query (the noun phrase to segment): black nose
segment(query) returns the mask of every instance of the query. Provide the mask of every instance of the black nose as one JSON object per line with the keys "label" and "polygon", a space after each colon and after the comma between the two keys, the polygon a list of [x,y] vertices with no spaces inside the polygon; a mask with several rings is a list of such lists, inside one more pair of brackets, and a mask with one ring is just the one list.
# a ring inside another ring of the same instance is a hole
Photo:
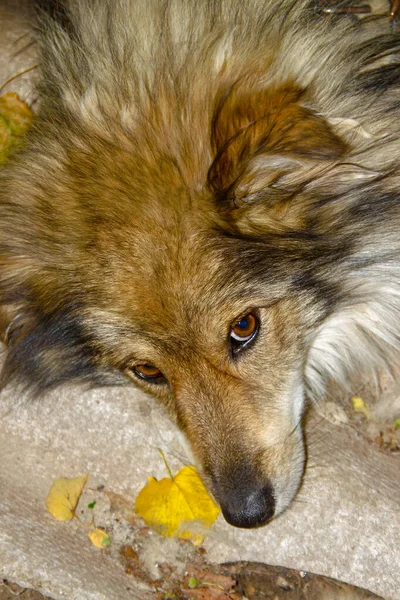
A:
{"label": "black nose", "polygon": [[274,517],[275,507],[275,502],[272,485],[269,483],[261,488],[249,490],[250,489],[239,489],[231,490],[229,494],[220,499],[222,512],[227,522],[234,526],[242,528],[254,528],[265,524]]}

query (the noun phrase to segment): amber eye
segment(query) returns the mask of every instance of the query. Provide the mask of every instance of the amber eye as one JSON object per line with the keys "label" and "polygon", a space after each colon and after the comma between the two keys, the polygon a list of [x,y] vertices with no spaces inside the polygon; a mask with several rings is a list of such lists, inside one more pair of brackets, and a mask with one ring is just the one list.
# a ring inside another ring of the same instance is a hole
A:
{"label": "amber eye", "polygon": [[229,336],[232,351],[234,355],[248,347],[257,336],[259,329],[259,319],[255,314],[250,313],[237,320],[231,327]]}
{"label": "amber eye", "polygon": [[150,383],[160,384],[161,383],[165,383],[165,378],[161,371],[156,367],[149,364],[139,364],[134,366],[132,370],[137,377]]}

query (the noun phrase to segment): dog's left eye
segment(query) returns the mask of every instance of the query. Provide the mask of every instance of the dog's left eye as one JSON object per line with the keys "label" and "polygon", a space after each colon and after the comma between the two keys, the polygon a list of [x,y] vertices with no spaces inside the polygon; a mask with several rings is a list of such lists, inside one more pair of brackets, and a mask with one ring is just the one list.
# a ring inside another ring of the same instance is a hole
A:
{"label": "dog's left eye", "polygon": [[162,372],[158,368],[153,366],[149,364],[138,364],[132,368],[133,373],[140,379],[144,380],[150,383],[156,384],[165,383],[165,378]]}
{"label": "dog's left eye", "polygon": [[233,354],[235,354],[248,347],[258,334],[259,328],[259,319],[255,314],[250,313],[237,320],[231,327],[229,336],[230,338],[230,342]]}

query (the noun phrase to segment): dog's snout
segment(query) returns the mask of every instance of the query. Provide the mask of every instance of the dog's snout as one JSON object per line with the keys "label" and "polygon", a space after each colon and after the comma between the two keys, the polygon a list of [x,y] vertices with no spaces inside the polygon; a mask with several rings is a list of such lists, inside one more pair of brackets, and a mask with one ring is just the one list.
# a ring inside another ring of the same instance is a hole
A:
{"label": "dog's snout", "polygon": [[275,511],[275,500],[272,486],[269,482],[262,487],[258,487],[254,486],[250,488],[237,487],[226,494],[219,495],[222,512],[227,522],[234,526],[242,528],[253,528],[263,525],[273,518]]}

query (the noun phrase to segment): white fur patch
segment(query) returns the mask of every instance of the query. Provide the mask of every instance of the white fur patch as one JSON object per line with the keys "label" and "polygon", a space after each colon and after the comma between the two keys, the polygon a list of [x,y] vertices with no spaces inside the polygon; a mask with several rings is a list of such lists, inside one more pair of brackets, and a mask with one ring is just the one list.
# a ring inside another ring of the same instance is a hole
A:
{"label": "white fur patch", "polygon": [[393,277],[393,282],[389,281],[386,272],[383,278],[379,276],[378,268],[355,287],[351,301],[330,317],[319,329],[310,350],[305,371],[306,381],[309,393],[314,400],[323,395],[328,381],[336,381],[344,386],[350,374],[359,371],[367,372],[382,368],[390,369],[391,360],[400,350],[400,280]]}

